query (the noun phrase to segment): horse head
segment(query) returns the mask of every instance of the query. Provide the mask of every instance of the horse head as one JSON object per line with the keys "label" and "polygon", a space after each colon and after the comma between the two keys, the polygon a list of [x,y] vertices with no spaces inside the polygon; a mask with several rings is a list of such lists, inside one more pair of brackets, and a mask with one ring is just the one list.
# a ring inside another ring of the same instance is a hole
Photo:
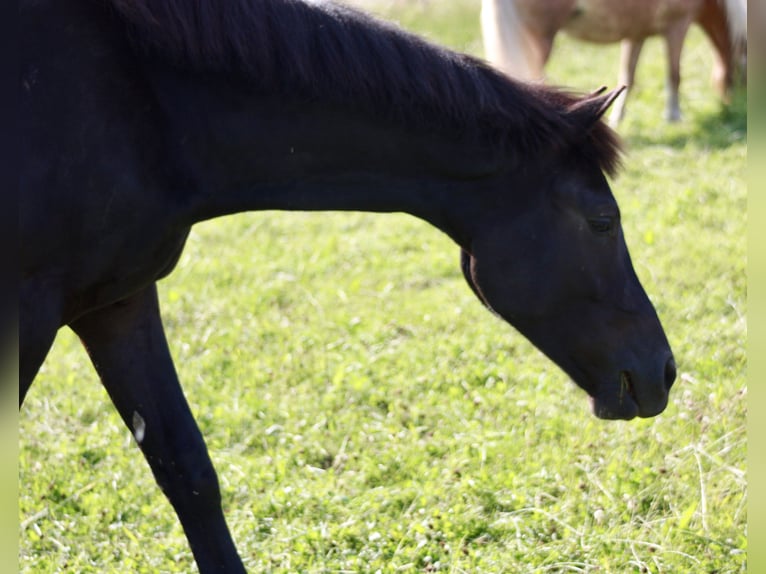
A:
{"label": "horse head", "polygon": [[[512,325],[559,366],[592,397],[595,416],[607,419],[626,419],[655,416],[665,409],[676,372],[673,356],[657,314],[634,271],[623,234],[619,208],[601,167],[580,147],[574,145],[493,178],[483,193],[492,198],[468,248],[462,250],[462,270],[471,288],[486,306]],[[565,111],[585,135],[597,122],[620,91],[593,94]]]}

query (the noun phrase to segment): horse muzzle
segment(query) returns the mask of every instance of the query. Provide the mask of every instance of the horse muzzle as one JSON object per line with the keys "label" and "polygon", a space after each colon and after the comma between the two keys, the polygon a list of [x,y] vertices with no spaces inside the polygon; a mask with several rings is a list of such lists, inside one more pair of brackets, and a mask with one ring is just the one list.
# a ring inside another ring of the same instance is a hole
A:
{"label": "horse muzzle", "polygon": [[668,403],[669,391],[676,378],[676,366],[672,355],[661,362],[661,368],[655,368],[645,372],[639,369],[624,370],[619,373],[617,384],[613,384],[601,389],[591,396],[593,414],[599,418],[609,420],[630,420],[636,417],[647,418],[656,416],[663,412]]}

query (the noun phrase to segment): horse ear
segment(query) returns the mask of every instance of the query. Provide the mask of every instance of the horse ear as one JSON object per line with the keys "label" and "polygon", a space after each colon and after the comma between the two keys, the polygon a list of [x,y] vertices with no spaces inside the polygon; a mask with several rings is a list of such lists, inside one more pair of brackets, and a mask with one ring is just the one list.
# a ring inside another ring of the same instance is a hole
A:
{"label": "horse ear", "polygon": [[586,98],[593,98],[602,94],[607,90],[607,85],[603,85],[597,89],[589,94]]}
{"label": "horse ear", "polygon": [[621,86],[604,94],[606,87],[602,87],[570,106],[567,110],[567,114],[575,125],[579,125],[586,130],[590,129],[604,114],[608,109],[626,88],[626,86]]}

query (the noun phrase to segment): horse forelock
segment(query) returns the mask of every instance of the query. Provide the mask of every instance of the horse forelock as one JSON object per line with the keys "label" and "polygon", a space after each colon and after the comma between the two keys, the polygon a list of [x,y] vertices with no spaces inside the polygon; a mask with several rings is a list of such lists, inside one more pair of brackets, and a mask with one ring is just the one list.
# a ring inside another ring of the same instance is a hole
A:
{"label": "horse forelock", "polygon": [[233,73],[249,82],[254,89],[309,101],[324,100],[351,108],[361,109],[410,127],[470,137],[504,148],[521,162],[546,149],[576,147],[596,161],[604,171],[613,175],[619,166],[620,146],[616,135],[599,121],[584,134],[568,124],[566,111],[579,97],[542,85],[523,84],[503,75],[479,59],[436,46],[393,25],[346,6],[323,1],[295,0],[110,0],[120,17],[127,23],[129,36],[137,48],[176,65],[193,70]]}

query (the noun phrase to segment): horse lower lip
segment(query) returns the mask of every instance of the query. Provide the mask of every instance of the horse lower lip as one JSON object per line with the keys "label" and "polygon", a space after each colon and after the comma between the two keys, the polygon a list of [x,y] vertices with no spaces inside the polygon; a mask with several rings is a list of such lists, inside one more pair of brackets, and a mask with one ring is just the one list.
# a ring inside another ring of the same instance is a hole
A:
{"label": "horse lower lip", "polygon": [[594,414],[599,418],[610,420],[617,419],[630,420],[639,414],[640,409],[636,395],[634,385],[631,374],[627,371],[621,371],[619,374],[619,387],[616,394],[612,394],[614,391],[602,395],[598,395],[591,397],[591,401]]}
{"label": "horse lower lip", "polygon": [[613,399],[590,397],[592,410],[595,416],[601,419],[608,420],[632,420],[638,413],[637,403],[630,397],[623,399],[615,400]]}

